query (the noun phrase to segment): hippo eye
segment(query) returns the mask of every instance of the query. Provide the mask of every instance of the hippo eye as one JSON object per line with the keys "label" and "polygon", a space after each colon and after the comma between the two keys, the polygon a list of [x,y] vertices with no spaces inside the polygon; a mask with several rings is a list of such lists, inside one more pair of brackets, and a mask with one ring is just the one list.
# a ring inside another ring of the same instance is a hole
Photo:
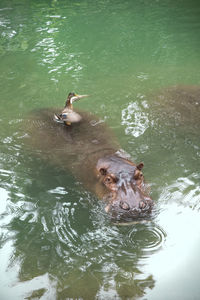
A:
{"label": "hippo eye", "polygon": [[104,168],[102,168],[98,171],[102,174],[100,175],[106,175],[107,174],[107,170]]}
{"label": "hippo eye", "polygon": [[141,172],[136,172],[135,176],[134,174],[134,179],[137,180],[143,178],[143,173]]}
{"label": "hippo eye", "polygon": [[105,182],[106,183],[110,183],[114,181],[112,179],[110,176],[106,177]]}
{"label": "hippo eye", "polygon": [[107,176],[106,177],[104,181],[104,183],[108,184],[112,183],[116,183],[118,180],[116,176],[112,174],[111,174]]}

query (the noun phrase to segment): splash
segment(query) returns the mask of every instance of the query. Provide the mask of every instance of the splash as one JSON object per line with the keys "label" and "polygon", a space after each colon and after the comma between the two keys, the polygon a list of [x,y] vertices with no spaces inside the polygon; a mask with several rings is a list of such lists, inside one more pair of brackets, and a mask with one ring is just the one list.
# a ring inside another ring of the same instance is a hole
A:
{"label": "splash", "polygon": [[[149,120],[147,112],[144,110],[148,108],[147,102],[144,100],[140,103],[134,102],[130,102],[126,108],[122,110],[122,125],[126,125],[125,131],[126,135],[131,135],[135,137],[139,137],[139,136],[143,135],[149,126],[150,121]],[[142,97],[141,95],[140,98]]]}

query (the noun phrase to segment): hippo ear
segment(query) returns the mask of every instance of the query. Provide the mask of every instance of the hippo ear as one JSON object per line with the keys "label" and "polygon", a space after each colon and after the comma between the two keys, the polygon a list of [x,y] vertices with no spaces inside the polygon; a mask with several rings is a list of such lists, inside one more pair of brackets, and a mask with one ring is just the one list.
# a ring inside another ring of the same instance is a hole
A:
{"label": "hippo ear", "polygon": [[98,171],[100,171],[101,175],[106,175],[107,174],[107,170],[104,168],[102,168]]}
{"label": "hippo ear", "polygon": [[140,163],[136,166],[138,170],[142,170],[143,166],[144,168],[144,163],[140,162],[142,163]]}

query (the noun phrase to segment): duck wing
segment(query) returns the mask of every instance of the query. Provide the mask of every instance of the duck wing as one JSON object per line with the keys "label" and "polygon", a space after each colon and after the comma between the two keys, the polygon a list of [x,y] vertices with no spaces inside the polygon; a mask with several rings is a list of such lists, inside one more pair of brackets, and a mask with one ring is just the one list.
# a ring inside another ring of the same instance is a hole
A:
{"label": "duck wing", "polygon": [[76,123],[80,121],[81,121],[82,118],[81,115],[73,111],[70,111],[70,112],[59,114],[54,114],[53,120],[58,123],[65,124],[65,122]]}

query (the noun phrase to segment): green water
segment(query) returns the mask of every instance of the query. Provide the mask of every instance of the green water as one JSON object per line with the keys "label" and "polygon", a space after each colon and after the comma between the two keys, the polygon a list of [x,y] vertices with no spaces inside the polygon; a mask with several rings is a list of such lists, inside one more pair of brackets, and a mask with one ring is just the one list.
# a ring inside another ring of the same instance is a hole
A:
{"label": "green water", "polygon": [[[199,122],[186,114],[187,126],[178,126],[158,113],[156,106],[157,95],[170,86],[180,86],[186,90],[200,86],[200,1],[146,1],[65,1],[1,0],[0,5],[0,142],[0,226],[0,299],[182,299],[199,299],[200,289],[199,284],[200,268],[198,262],[200,247],[200,229],[199,212],[200,208],[199,167],[200,148],[199,143]],[[20,126],[31,110],[44,107],[63,106],[66,96],[71,91],[92,95],[75,105],[97,115],[108,123],[118,138],[122,147],[129,153],[134,161],[144,161],[144,176],[151,186],[151,195],[155,202],[155,211],[150,221],[124,226],[114,225],[105,213],[103,204],[69,173],[35,155],[36,148],[29,152],[23,146],[26,138]]]}

